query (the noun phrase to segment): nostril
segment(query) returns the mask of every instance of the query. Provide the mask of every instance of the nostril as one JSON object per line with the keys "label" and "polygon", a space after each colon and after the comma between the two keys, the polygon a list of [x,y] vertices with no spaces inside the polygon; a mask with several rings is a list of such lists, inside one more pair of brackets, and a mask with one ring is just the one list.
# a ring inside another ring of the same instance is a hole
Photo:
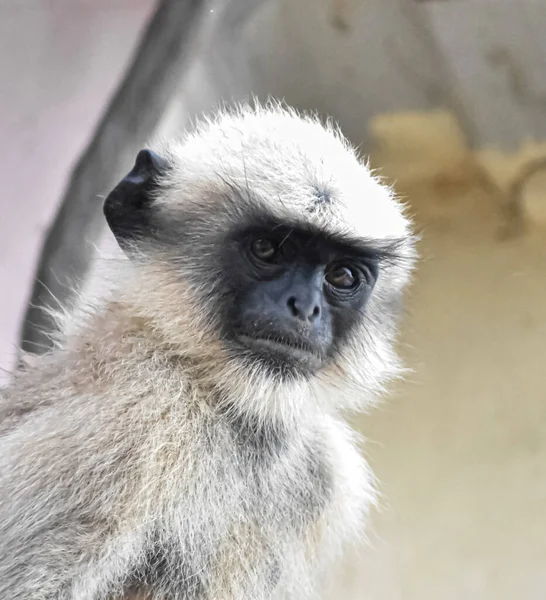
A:
{"label": "nostril", "polygon": [[297,316],[299,315],[299,311],[296,305],[296,299],[293,295],[288,299],[287,304],[293,316]]}
{"label": "nostril", "polygon": [[317,305],[316,305],[313,310],[310,320],[312,320],[316,318],[320,315],[320,307]]}

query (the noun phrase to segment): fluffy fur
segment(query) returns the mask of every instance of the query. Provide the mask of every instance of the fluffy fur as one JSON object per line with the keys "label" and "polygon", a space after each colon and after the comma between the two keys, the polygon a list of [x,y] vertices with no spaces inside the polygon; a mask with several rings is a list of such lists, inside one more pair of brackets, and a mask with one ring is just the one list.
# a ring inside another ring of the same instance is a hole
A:
{"label": "fluffy fur", "polygon": [[[68,314],[57,349],[16,375],[12,386],[0,394],[0,597],[12,600],[115,600],[138,597],[157,600],[312,598],[318,577],[347,540],[361,535],[361,522],[374,496],[371,474],[359,454],[354,436],[341,418],[340,411],[369,403],[400,370],[392,346],[400,297],[415,258],[409,223],[393,194],[374,177],[335,128],[276,105],[223,113],[201,124],[182,141],[158,146],[171,165],[156,194],[159,233],[135,246],[132,260],[118,270],[115,284],[100,302],[88,302]],[[257,209],[289,222],[303,222],[332,234],[384,243],[386,250],[379,277],[360,324],[325,371],[310,379],[282,379],[262,371],[257,363],[230,355],[220,339],[213,298],[222,293],[218,283],[218,239],[223,231]]]}

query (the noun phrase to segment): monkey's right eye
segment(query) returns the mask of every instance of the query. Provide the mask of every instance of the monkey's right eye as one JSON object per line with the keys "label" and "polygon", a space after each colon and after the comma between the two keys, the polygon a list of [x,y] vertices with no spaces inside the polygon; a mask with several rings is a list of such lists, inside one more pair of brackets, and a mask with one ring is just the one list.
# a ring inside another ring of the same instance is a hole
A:
{"label": "monkey's right eye", "polygon": [[274,240],[267,238],[259,238],[252,241],[250,248],[253,255],[260,260],[266,262],[272,262],[276,258],[278,251],[278,246]]}

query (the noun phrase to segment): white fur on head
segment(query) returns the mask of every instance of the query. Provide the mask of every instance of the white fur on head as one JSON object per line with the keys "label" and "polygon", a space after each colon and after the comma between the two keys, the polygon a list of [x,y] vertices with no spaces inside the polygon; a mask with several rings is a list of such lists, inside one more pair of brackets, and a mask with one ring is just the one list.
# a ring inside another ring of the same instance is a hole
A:
{"label": "white fur on head", "polygon": [[[400,239],[410,235],[410,224],[391,189],[381,184],[348,141],[331,122],[321,123],[317,117],[301,114],[275,103],[264,107],[243,106],[230,112],[221,112],[213,118],[205,119],[181,141],[165,145],[163,150],[179,168],[175,169],[167,182],[172,191],[165,198],[166,203],[184,207],[185,203],[201,202],[210,195],[211,186],[216,183],[220,191],[225,191],[226,179],[243,191],[247,190],[274,214],[290,219],[304,215],[312,223],[327,231],[374,239]],[[332,200],[319,205],[322,209],[310,212],[310,206],[317,206],[317,194]]]}

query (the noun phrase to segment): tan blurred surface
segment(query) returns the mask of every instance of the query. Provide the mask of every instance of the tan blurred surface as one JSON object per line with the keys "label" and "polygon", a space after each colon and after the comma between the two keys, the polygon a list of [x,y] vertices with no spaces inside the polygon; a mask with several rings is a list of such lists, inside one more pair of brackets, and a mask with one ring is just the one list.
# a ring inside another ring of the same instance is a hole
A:
{"label": "tan blurred surface", "polygon": [[[342,600],[484,600],[543,599],[546,591],[546,340],[546,232],[540,219],[527,218],[526,231],[506,240],[504,214],[475,178],[475,166],[449,117],[438,115],[398,115],[374,130],[382,151],[378,156],[390,176],[400,176],[400,188],[405,188],[422,234],[421,252],[423,259],[410,299],[402,348],[414,373],[382,407],[356,421],[369,440],[367,453],[380,482],[384,502],[373,518],[369,547],[347,562],[345,573],[328,598]],[[528,183],[536,205],[546,206],[546,189],[536,180]],[[488,157],[491,171],[513,163],[505,156]],[[427,183],[420,178],[428,170],[433,180]]]}

